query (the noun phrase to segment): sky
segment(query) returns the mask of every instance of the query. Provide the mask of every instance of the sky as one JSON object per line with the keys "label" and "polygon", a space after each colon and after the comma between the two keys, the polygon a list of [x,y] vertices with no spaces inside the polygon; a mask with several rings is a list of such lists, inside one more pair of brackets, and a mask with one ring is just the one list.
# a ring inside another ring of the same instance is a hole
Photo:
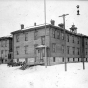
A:
{"label": "sky", "polygon": [[[5,36],[10,35],[11,32],[15,31],[20,29],[20,25],[23,24],[24,24],[25,29],[27,27],[34,26],[35,21],[37,25],[42,24],[44,24],[45,21],[44,16],[44,0],[0,0],[0,37],[1,37]],[[55,25],[57,26],[58,24],[63,22],[63,18],[58,16],[65,14],[70,14],[66,16],[65,21],[66,25],[65,27],[68,31],[69,29],[70,28],[72,24],[76,24],[74,25],[78,28],[77,31],[78,33],[82,33],[83,34],[88,35],[88,25],[87,27],[88,23],[88,1],[84,0],[86,1],[80,0],[69,0],[71,1],[67,0],[46,0],[46,23],[50,23],[50,19],[55,20]],[[77,15],[77,10],[76,6],[79,5],[79,7],[80,15]]]}

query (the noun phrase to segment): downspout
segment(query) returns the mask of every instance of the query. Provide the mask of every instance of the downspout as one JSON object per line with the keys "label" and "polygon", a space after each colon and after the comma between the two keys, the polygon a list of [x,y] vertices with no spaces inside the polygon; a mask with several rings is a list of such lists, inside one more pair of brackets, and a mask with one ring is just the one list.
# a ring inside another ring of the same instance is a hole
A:
{"label": "downspout", "polygon": [[13,33],[12,44],[12,56],[13,54],[12,58],[13,57],[12,59],[14,59],[14,35]]}
{"label": "downspout", "polygon": [[50,49],[49,58],[49,65],[52,65],[50,64],[51,52],[51,37],[50,33],[51,27],[49,27],[49,51]]}

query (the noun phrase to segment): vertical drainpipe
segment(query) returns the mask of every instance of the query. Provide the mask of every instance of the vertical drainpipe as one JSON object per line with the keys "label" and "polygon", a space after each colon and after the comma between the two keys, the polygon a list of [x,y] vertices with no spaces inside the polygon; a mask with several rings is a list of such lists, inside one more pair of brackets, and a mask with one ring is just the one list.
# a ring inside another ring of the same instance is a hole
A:
{"label": "vertical drainpipe", "polygon": [[13,33],[12,44],[12,50],[13,58],[11,59],[14,59],[14,35]]}
{"label": "vertical drainpipe", "polygon": [[50,25],[49,28],[49,51],[50,49],[49,54],[48,64],[50,67],[50,63],[51,51],[51,42],[50,31]]}

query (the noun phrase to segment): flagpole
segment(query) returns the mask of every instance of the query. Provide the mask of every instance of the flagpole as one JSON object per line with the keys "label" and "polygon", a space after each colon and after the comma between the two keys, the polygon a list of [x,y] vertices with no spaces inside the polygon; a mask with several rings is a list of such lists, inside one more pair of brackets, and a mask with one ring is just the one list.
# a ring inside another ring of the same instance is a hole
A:
{"label": "flagpole", "polygon": [[47,61],[46,52],[47,54],[46,47],[46,0],[44,0],[44,15],[45,27],[45,68],[47,68]]}

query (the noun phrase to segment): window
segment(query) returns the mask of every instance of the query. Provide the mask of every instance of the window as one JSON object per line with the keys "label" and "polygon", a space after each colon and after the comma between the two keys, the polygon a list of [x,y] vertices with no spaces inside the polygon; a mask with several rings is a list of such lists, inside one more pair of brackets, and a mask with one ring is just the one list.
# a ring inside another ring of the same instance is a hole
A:
{"label": "window", "polygon": [[53,57],[53,62],[55,62],[55,57]]}
{"label": "window", "polygon": [[87,62],[87,57],[86,60]]}
{"label": "window", "polygon": [[55,52],[56,52],[56,44],[54,43],[52,43],[52,51]]}
{"label": "window", "polygon": [[5,47],[7,47],[7,40],[5,40]]}
{"label": "window", "polygon": [[75,47],[73,47],[73,55],[75,55]]}
{"label": "window", "polygon": [[45,45],[45,36],[41,36],[41,44],[44,45]]}
{"label": "window", "polygon": [[87,54],[87,47],[86,49],[86,56]]}
{"label": "window", "polygon": [[74,42],[74,36],[72,36],[73,44]]}
{"label": "window", "polygon": [[34,54],[36,54],[36,48],[38,45],[39,44],[34,44]]}
{"label": "window", "polygon": [[19,46],[17,46],[16,49],[16,55],[19,55]]}
{"label": "window", "polygon": [[19,35],[17,33],[16,38],[16,42],[19,42]]}
{"label": "window", "polygon": [[28,33],[25,33],[25,41],[28,41]]}
{"label": "window", "polygon": [[67,42],[69,42],[69,35],[67,35]]}
{"label": "window", "polygon": [[62,45],[62,53],[64,53],[64,45]]}
{"label": "window", "polygon": [[62,31],[61,35],[63,41],[64,39],[64,33]]}
{"label": "window", "polygon": [[86,46],[87,44],[87,38],[86,40]]}
{"label": "window", "polygon": [[1,41],[1,47],[3,47],[3,41]]}
{"label": "window", "polygon": [[3,50],[1,50],[1,54],[3,54]]}
{"label": "window", "polygon": [[68,61],[69,63],[69,59],[68,57]]}
{"label": "window", "polygon": [[24,46],[25,48],[25,54],[28,54],[28,45]]}
{"label": "window", "polygon": [[75,61],[74,57],[73,60],[74,61]]}
{"label": "window", "polygon": [[77,48],[77,53],[79,56],[79,48]]}
{"label": "window", "polygon": [[78,45],[79,43],[79,36],[78,38]]}
{"label": "window", "polygon": [[79,63],[79,59],[78,57],[78,61]]}
{"label": "window", "polygon": [[44,58],[45,54],[45,49],[43,47],[42,51],[42,55]]}
{"label": "window", "polygon": [[67,54],[69,54],[69,46],[67,46]]}
{"label": "window", "polygon": [[62,62],[64,62],[64,58],[62,58]]}
{"label": "window", "polygon": [[60,32],[61,31],[57,30],[57,39],[60,39]]}
{"label": "window", "polygon": [[5,57],[7,57],[7,50],[5,50]]}
{"label": "window", "polygon": [[52,35],[54,39],[55,37],[55,29],[52,29]]}
{"label": "window", "polygon": [[34,32],[34,40],[37,40],[38,36],[38,31],[36,29]]}

